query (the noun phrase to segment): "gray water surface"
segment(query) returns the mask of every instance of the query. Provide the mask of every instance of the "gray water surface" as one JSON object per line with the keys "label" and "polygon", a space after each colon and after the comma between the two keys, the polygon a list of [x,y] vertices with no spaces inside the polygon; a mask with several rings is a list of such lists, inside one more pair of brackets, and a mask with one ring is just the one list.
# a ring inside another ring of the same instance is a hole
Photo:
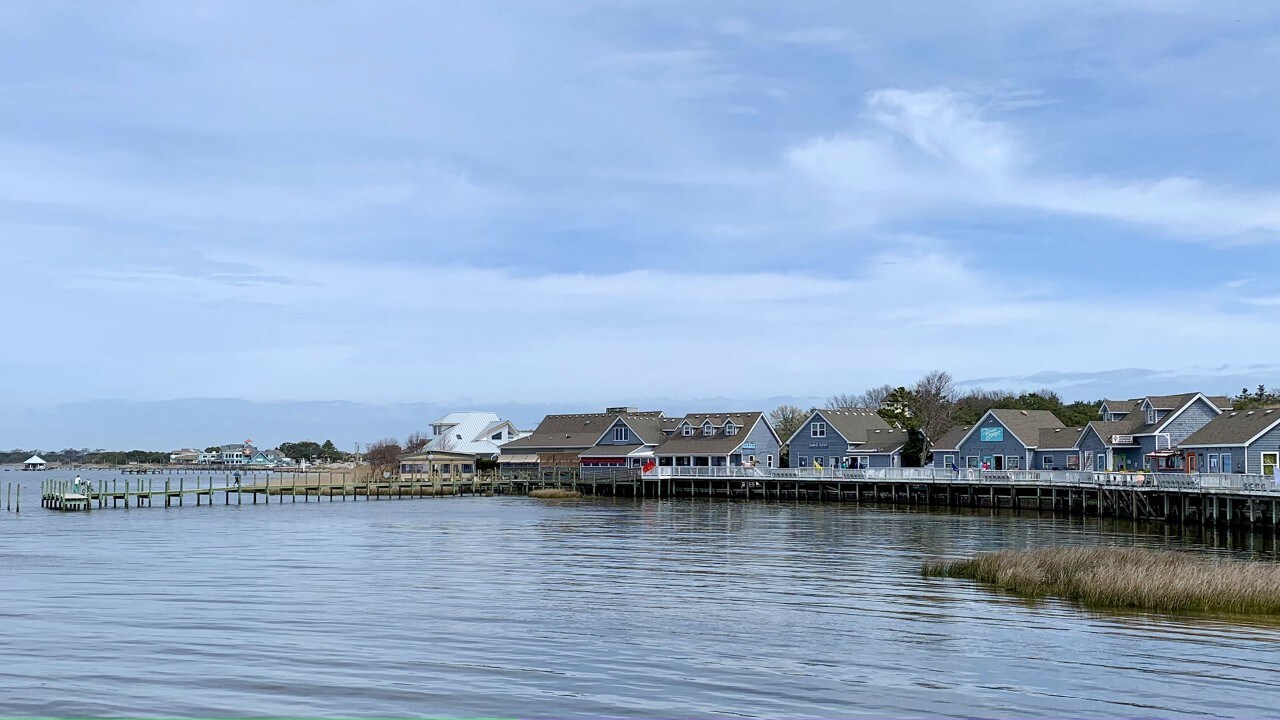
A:
{"label": "gray water surface", "polygon": [[[1280,711],[1280,627],[1256,622],[1095,614],[1060,602],[1030,604],[963,581],[921,579],[918,569],[925,558],[1001,548],[1061,544],[1165,545],[1273,557],[1272,538],[1183,535],[1170,529],[1035,515],[934,513],[855,505],[670,500],[553,502],[506,497],[296,503],[57,513],[38,507],[37,479],[27,476],[23,513],[0,513],[0,708],[2,716],[482,716],[753,717],[964,716],[968,717],[1271,716]],[[17,473],[0,473],[0,485],[20,479]]]}

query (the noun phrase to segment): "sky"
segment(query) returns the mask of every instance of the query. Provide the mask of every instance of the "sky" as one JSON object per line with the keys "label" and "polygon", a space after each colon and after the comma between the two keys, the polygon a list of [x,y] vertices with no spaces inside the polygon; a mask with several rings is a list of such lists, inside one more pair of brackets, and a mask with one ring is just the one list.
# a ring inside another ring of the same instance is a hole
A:
{"label": "sky", "polygon": [[437,410],[506,408],[529,427],[547,410],[627,404],[711,410],[789,398],[802,403],[947,369],[964,387],[1051,388],[1069,400],[1189,390],[1222,393],[1280,380],[1280,136],[1280,9],[1266,3],[1192,0],[902,3],[800,2],[196,2],[0,3],[0,245],[7,260],[0,298],[9,332],[0,354],[0,447],[204,445],[256,437],[269,444],[332,428],[335,442],[368,441],[425,427]]}

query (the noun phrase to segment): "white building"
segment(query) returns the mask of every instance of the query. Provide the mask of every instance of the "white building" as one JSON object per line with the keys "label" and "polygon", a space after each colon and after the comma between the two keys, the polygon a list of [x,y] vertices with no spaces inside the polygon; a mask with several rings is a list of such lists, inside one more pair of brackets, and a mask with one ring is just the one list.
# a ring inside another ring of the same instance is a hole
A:
{"label": "white building", "polygon": [[23,463],[23,470],[42,470],[46,469],[48,463],[38,455],[34,455]]}
{"label": "white building", "polygon": [[501,419],[493,412],[454,412],[431,423],[432,438],[426,447],[401,458],[401,474],[407,477],[426,476],[459,479],[473,476],[477,470],[476,463],[480,460],[496,461],[500,446],[529,434],[517,429],[511,422]]}

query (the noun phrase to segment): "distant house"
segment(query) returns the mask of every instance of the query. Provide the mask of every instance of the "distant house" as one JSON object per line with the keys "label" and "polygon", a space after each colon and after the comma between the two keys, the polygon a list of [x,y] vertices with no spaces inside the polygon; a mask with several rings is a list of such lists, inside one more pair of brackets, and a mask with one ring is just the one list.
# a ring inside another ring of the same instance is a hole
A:
{"label": "distant house", "polygon": [[268,450],[256,450],[242,463],[249,466],[258,467],[275,468],[292,466],[295,462],[286,456],[283,452],[278,449],[272,449]]}
{"label": "distant house", "polygon": [[876,469],[881,468],[895,468],[903,466],[903,451],[909,439],[909,431],[899,428],[870,430],[866,442],[855,449],[850,459],[849,467],[855,467]]}
{"label": "distant house", "polygon": [[[871,434],[891,432],[892,428],[875,410],[858,408],[836,410],[815,410],[786,441],[791,466],[798,468],[812,467],[814,463],[830,468],[896,467],[901,465],[901,447],[906,443],[906,431],[900,431],[900,436],[883,435],[876,444],[873,453],[866,447]],[[899,438],[896,454],[892,447]],[[877,461],[872,464],[873,455]]]}
{"label": "distant house", "polygon": [[502,446],[527,434],[517,429],[511,421],[503,420],[494,412],[453,412],[431,423],[432,436],[428,444],[418,451],[404,455],[400,460],[401,475],[407,478],[438,477],[443,480],[469,479],[476,474],[478,460],[497,460]]}
{"label": "distant house", "polygon": [[641,419],[661,419],[664,414],[658,411],[640,412],[628,407],[613,407],[602,413],[556,414],[546,416],[531,433],[508,442],[500,447],[498,462],[503,471],[538,469],[580,470],[582,459],[581,454],[601,443],[609,433],[615,429],[616,421],[623,417]]}
{"label": "distant house", "polygon": [[658,466],[688,467],[775,466],[782,444],[778,436],[761,411],[734,413],[693,413],[685,416],[674,423],[668,423],[669,433],[653,453]]}
{"label": "distant house", "polygon": [[197,463],[203,465],[208,465],[216,463],[219,461],[221,455],[220,451],[201,451],[199,453]]}
{"label": "distant house", "polygon": [[203,454],[200,450],[194,449],[182,449],[170,453],[169,460],[171,464],[182,465],[189,465],[198,464]]}
{"label": "distant house", "polygon": [[1280,466],[1280,406],[1253,410],[1229,411],[1223,413],[1183,440],[1179,445],[1185,464],[1194,466],[1199,472],[1260,474],[1275,477]]}
{"label": "distant house", "polygon": [[32,456],[23,463],[23,470],[34,471],[42,470],[46,469],[48,463],[37,454]]}
{"label": "distant house", "polygon": [[1080,470],[1080,456],[1077,444],[1084,430],[1082,427],[1046,427],[1039,430],[1038,441],[1033,453],[1031,469],[1046,470]]}
{"label": "distant house", "polygon": [[238,443],[220,446],[217,462],[226,465],[242,465],[247,464],[257,451],[255,447],[247,443]]}

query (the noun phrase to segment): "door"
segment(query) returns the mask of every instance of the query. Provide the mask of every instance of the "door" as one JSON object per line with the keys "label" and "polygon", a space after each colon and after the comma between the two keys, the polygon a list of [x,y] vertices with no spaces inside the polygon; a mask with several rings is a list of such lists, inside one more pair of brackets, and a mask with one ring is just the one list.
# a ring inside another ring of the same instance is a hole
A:
{"label": "door", "polygon": [[1221,453],[1221,472],[1226,473],[1233,473],[1234,469],[1232,463],[1232,453]]}
{"label": "door", "polygon": [[1219,454],[1208,454],[1207,459],[1207,472],[1212,473],[1220,473],[1219,460]]}
{"label": "door", "polygon": [[993,458],[994,462],[992,468],[996,470],[1005,470],[1004,456],[996,456]]}
{"label": "door", "polygon": [[1193,473],[1197,472],[1197,455],[1193,452],[1190,451],[1184,454],[1184,465],[1186,473]]}

